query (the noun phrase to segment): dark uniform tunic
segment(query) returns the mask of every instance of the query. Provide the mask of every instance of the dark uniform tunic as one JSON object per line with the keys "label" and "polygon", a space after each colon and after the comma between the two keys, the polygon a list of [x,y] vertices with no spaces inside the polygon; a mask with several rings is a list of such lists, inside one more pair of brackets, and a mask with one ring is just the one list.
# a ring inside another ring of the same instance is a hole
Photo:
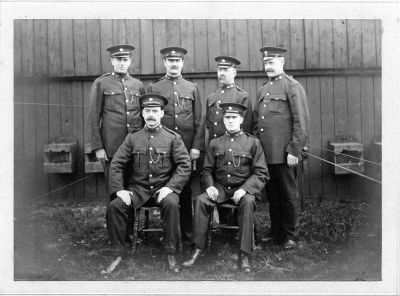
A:
{"label": "dark uniform tunic", "polygon": [[[133,210],[149,202],[154,202],[155,192],[163,187],[169,188],[174,191],[161,201],[161,210],[165,239],[165,247],[168,252],[174,252],[178,236],[179,208],[179,195],[188,180],[190,172],[190,158],[181,138],[178,134],[163,127],[152,130],[145,127],[138,131],[128,135],[116,153],[112,161],[110,169],[110,190],[112,194],[125,189],[133,192],[132,203],[133,207],[125,205],[120,198],[114,199],[109,205],[107,210],[108,228],[112,243],[117,247],[125,246],[126,234],[126,227],[133,214]],[[128,166],[132,166],[132,173],[129,180],[125,183],[123,175]]]}
{"label": "dark uniform tunic", "polygon": [[218,190],[218,196],[216,202],[210,200],[206,192],[198,196],[195,203],[195,213],[194,242],[200,249],[204,249],[206,241],[209,216],[213,206],[217,203],[232,202],[231,198],[236,190],[242,189],[247,192],[239,201],[238,219],[239,227],[239,250],[251,254],[251,242],[254,224],[254,212],[256,208],[256,198],[260,199],[260,192],[269,178],[265,157],[259,140],[243,131],[238,132],[231,134],[227,132],[222,136],[215,139],[211,140],[206,156],[202,173],[202,182],[204,189],[214,185]]}
{"label": "dark uniform tunic", "polygon": [[128,74],[122,75],[115,73],[108,73],[95,80],[92,86],[90,96],[89,125],[89,130],[91,133],[90,142],[92,151],[100,149],[104,149],[109,159],[104,168],[106,188],[108,185],[109,165],[111,160],[118,148],[122,143],[128,133],[136,131],[142,128],[143,124],[139,102],[139,98],[145,91],[142,82],[132,77]]}
{"label": "dark uniform tunic", "polygon": [[241,89],[234,84],[225,86],[221,86],[215,91],[210,94],[207,99],[206,126],[209,132],[209,141],[214,138],[218,137],[224,134],[226,130],[223,121],[223,114],[222,109],[218,106],[222,103],[239,103],[243,105],[247,106],[247,110],[244,116],[244,120],[242,125],[243,131],[250,133],[252,132],[252,106],[251,102],[248,98],[247,92]]}
{"label": "dark uniform tunic", "polygon": [[258,89],[257,98],[257,102],[254,109],[254,119],[253,134],[260,138],[265,154],[271,179],[266,187],[268,199],[270,203],[271,229],[271,235],[283,240],[287,238],[295,238],[298,233],[298,223],[297,214],[298,192],[295,170],[287,165],[287,154],[289,153],[296,157],[301,158],[301,152],[308,139],[309,119],[309,114],[307,98],[304,90],[299,82],[284,73],[275,78],[271,78],[263,85]]}
{"label": "dark uniform tunic", "polygon": [[[182,78],[182,76],[176,77],[171,77],[165,74],[165,76],[149,85],[148,90],[151,93],[155,93],[163,95],[168,99],[168,103],[163,110],[165,114],[162,120],[162,124],[168,128],[176,132],[181,136],[187,150],[196,149],[203,152],[205,148],[205,127],[204,118],[202,115],[202,104],[197,84]],[[192,230],[192,208],[191,201],[192,197],[191,184],[190,180],[183,190],[180,197],[181,211],[181,219],[182,229],[184,233],[190,233]]]}

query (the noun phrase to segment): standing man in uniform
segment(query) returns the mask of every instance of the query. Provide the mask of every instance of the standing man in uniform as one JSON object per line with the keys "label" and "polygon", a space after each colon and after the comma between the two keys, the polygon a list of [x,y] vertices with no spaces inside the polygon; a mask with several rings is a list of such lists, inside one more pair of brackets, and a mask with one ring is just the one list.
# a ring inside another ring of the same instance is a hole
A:
{"label": "standing man in uniform", "polygon": [[265,47],[260,49],[263,54],[264,68],[268,76],[268,81],[258,89],[257,100],[254,110],[254,129],[253,134],[260,138],[265,154],[271,179],[266,187],[271,223],[270,233],[263,241],[273,240],[287,248],[295,248],[298,235],[298,212],[299,194],[296,173],[296,167],[301,159],[302,150],[308,140],[309,120],[309,114],[308,103],[305,91],[298,81],[285,74],[283,68],[285,59],[283,55],[288,49],[276,47]]}
{"label": "standing man in uniform", "polygon": [[135,46],[127,45],[116,45],[106,49],[110,54],[111,63],[113,67],[113,71],[103,75],[95,80],[92,86],[90,95],[89,128],[91,135],[90,140],[91,148],[103,165],[105,178],[106,190],[109,197],[108,183],[110,163],[115,153],[124,140],[127,134],[138,130],[142,128],[143,124],[139,102],[139,98],[145,91],[142,82],[132,77],[128,73],[128,69],[132,61],[132,52]]}
{"label": "standing man in uniform", "polygon": [[[112,161],[110,171],[110,191],[115,198],[109,204],[107,208],[107,227],[113,250],[117,256],[105,273],[109,273],[121,260],[128,248],[127,239],[130,233],[128,225],[133,219],[134,211],[143,205],[150,206],[161,203],[161,218],[163,222],[164,244],[169,270],[175,273],[179,272],[179,267],[176,260],[175,254],[179,236],[179,195],[189,179],[191,169],[189,155],[180,136],[176,133],[161,125],[161,120],[164,115],[164,107],[168,102],[166,98],[157,94],[146,94],[139,97],[143,109],[142,113],[145,123],[145,127],[134,133],[129,134],[117,151]],[[124,173],[130,166],[132,170],[131,177],[124,182]]]}
{"label": "standing man in uniform", "polygon": [[246,106],[235,103],[221,103],[220,107],[222,108],[224,115],[223,121],[226,128],[225,134],[217,138],[211,140],[207,151],[202,174],[202,184],[207,191],[197,197],[195,203],[194,236],[194,241],[196,248],[191,258],[182,265],[186,267],[192,267],[205,248],[206,244],[210,214],[216,204],[227,203],[238,204],[239,248],[240,268],[245,272],[251,272],[249,258],[252,253],[251,245],[254,231],[254,213],[256,209],[256,198],[260,197],[260,192],[269,178],[265,156],[260,141],[255,137],[244,132],[241,128],[244,118]]}
{"label": "standing man in uniform", "polygon": [[[188,52],[184,49],[179,47],[167,47],[160,51],[164,58],[164,65],[166,69],[166,75],[149,85],[148,91],[152,93],[157,93],[165,96],[168,100],[168,104],[165,109],[165,115],[162,120],[162,124],[166,127],[176,132],[181,136],[186,148],[190,154],[191,161],[194,162],[199,158],[200,152],[204,151],[205,145],[205,127],[204,118],[202,114],[202,104],[197,84],[183,78],[181,74],[184,63],[184,55]],[[180,195],[181,227],[184,241],[188,241],[191,237],[193,224],[192,209],[192,201],[191,178]]]}

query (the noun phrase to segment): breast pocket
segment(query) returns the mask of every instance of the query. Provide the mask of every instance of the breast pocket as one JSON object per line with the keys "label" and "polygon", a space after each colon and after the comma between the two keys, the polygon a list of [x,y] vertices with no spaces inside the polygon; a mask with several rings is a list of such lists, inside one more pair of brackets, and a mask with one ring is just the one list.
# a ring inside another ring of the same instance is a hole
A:
{"label": "breast pocket", "polygon": [[224,165],[225,155],[225,151],[223,150],[218,150],[214,151],[214,153],[215,163],[217,167],[220,167]]}
{"label": "breast pocket", "polygon": [[250,153],[250,152],[238,150],[235,150],[233,153],[233,157],[232,161],[234,166],[243,170],[244,168],[244,170],[248,169],[249,165],[250,167],[252,162],[252,157]]}
{"label": "breast pocket", "polygon": [[158,160],[155,159],[160,166],[164,168],[171,168],[172,164],[171,157],[171,147],[159,147],[155,149],[156,153],[156,156]]}
{"label": "breast pocket", "polygon": [[133,167],[136,168],[144,167],[147,162],[146,151],[146,149],[144,148],[134,148],[132,152],[132,155]]}
{"label": "breast pocket", "polygon": [[193,111],[193,106],[194,98],[192,94],[181,94],[179,97],[179,105],[181,108],[183,113],[184,112],[188,112],[192,113]]}
{"label": "breast pocket", "polygon": [[119,90],[105,90],[104,93],[104,107],[105,109],[114,110],[116,109],[116,99],[122,95],[122,92]]}
{"label": "breast pocket", "polygon": [[264,98],[264,104],[266,104],[266,110],[272,113],[284,113],[286,112],[288,107],[287,104],[288,104],[287,100],[286,95],[271,95],[268,97]]}

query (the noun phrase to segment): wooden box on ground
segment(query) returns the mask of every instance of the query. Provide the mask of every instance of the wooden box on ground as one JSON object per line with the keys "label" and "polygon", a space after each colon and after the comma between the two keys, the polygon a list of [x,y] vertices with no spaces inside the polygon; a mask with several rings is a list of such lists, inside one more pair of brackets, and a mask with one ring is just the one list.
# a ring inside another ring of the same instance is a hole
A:
{"label": "wooden box on ground", "polygon": [[70,141],[66,142],[56,142],[49,144],[44,145],[43,149],[44,157],[44,173],[72,173],[76,170],[77,162],[77,151],[78,145],[77,141]]}
{"label": "wooden box on ground", "polygon": [[90,173],[105,172],[101,163],[97,158],[94,152],[92,152],[91,148],[90,143],[88,143],[86,144],[85,145],[84,151],[85,155],[85,173]]}
{"label": "wooden box on ground", "polygon": [[363,144],[358,142],[356,139],[351,136],[337,136],[334,141],[330,141],[329,145],[329,149],[332,153],[331,161],[336,165],[333,168],[333,174],[352,174],[351,170],[360,173],[364,173],[364,151]]}

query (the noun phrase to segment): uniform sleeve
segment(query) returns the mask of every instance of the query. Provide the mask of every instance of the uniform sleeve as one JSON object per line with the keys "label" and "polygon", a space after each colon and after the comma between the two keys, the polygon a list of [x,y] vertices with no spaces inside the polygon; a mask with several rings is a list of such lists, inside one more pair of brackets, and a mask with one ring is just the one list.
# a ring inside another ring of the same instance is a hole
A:
{"label": "uniform sleeve", "polygon": [[248,97],[248,93],[244,93],[241,104],[246,105],[247,109],[245,114],[244,119],[242,126],[242,129],[246,132],[252,134],[253,116],[253,110],[251,101]]}
{"label": "uniform sleeve", "polygon": [[308,102],[307,99],[306,94],[302,86],[298,83],[292,83],[290,88],[289,95],[289,101],[291,110],[292,118],[293,129],[292,136],[291,140],[285,150],[286,152],[291,154],[294,156],[299,157],[301,156],[301,152],[308,140],[309,120],[310,115],[309,114]]}
{"label": "uniform sleeve", "polygon": [[103,148],[103,144],[101,136],[101,120],[104,100],[100,83],[94,82],[91,88],[90,96],[89,101],[89,110],[88,121],[90,136],[90,143],[92,151],[98,150]]}
{"label": "uniform sleeve", "polygon": [[215,169],[215,162],[214,151],[213,146],[211,141],[210,144],[206,152],[203,168],[201,172],[201,183],[204,190],[211,186],[214,186],[214,181],[213,177]]}
{"label": "uniform sleeve", "polygon": [[252,174],[245,182],[241,187],[245,191],[250,194],[257,195],[261,192],[262,189],[270,178],[265,157],[260,141],[258,139],[254,139],[256,140],[253,145],[251,151],[252,156],[253,160],[252,167]]}
{"label": "uniform sleeve", "polygon": [[252,130],[252,134],[258,138],[259,136],[258,128],[259,108],[259,102],[261,95],[261,88],[259,88],[257,92],[256,102],[255,102],[252,114],[252,119],[253,123]]}
{"label": "uniform sleeve", "polygon": [[166,184],[165,187],[167,187],[174,191],[175,193],[180,194],[184,187],[187,183],[189,179],[191,171],[191,164],[190,157],[184,144],[180,136],[179,135],[175,135],[173,140],[171,144],[172,156],[174,164],[176,168],[171,177]]}
{"label": "uniform sleeve", "polygon": [[109,186],[111,195],[115,193],[120,190],[125,190],[124,177],[124,171],[125,173],[127,163],[131,160],[132,156],[132,148],[130,140],[130,134],[128,134],[124,141],[118,149],[114,156],[110,165],[109,180]]}
{"label": "uniform sleeve", "polygon": [[194,136],[192,146],[192,148],[197,149],[201,151],[205,151],[205,117],[203,114],[202,102],[197,85],[195,85],[194,96],[193,118],[194,120]]}

